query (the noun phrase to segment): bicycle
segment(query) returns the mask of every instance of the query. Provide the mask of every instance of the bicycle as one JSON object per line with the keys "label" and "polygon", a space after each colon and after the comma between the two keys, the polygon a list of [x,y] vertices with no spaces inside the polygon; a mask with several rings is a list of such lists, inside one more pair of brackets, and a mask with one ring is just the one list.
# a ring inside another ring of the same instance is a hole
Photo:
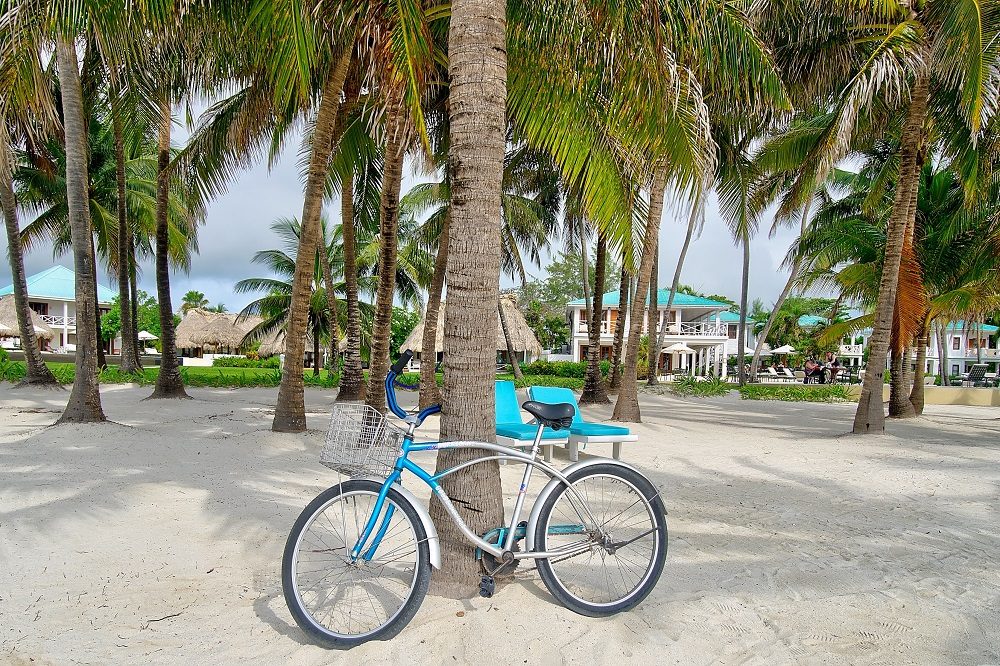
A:
{"label": "bicycle", "polygon": [[[351,478],[323,491],[301,513],[288,536],[281,566],[284,598],[297,624],[315,641],[327,647],[343,648],[395,636],[415,615],[428,589],[432,567],[440,569],[441,555],[437,532],[428,511],[399,481],[405,470],[427,484],[465,537],[474,545],[483,570],[479,593],[486,598],[495,593],[495,575],[512,572],[520,560],[533,559],[545,587],[563,606],[586,616],[606,616],[629,610],[649,595],[663,571],[667,546],[666,513],[656,487],[635,468],[615,460],[597,458],[575,463],[560,472],[537,457],[544,427],[568,428],[575,412],[573,405],[526,402],[521,407],[537,419],[537,430],[529,452],[483,442],[414,442],[414,433],[427,417],[440,411],[438,404],[411,415],[398,406],[393,382],[413,354],[407,350],[391,368],[384,382],[389,409],[407,425],[403,431],[376,410],[363,405],[337,405],[320,462]],[[509,522],[478,536],[460,516],[439,481],[454,472],[493,459],[526,465]],[[481,449],[487,454],[432,475],[408,459],[411,453],[454,448]],[[549,477],[525,522],[520,519],[532,474],[537,467]]]}

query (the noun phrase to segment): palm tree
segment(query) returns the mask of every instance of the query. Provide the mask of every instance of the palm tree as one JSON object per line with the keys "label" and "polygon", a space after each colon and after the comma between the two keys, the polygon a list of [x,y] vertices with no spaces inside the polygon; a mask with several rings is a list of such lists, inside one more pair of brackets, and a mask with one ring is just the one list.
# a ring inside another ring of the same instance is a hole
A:
{"label": "palm tree", "polygon": [[190,290],[182,296],[181,312],[185,314],[192,309],[206,309],[210,304],[204,293],[194,290]]}
{"label": "palm tree", "polygon": [[44,110],[52,108],[51,101],[37,105],[36,98],[49,96],[49,87],[37,83],[43,78],[38,57],[33,54],[22,61],[24,68],[17,70],[19,75],[12,80],[10,94],[3,94],[4,103],[0,104],[0,211],[4,216],[13,286],[13,293],[18,322],[18,330],[25,358],[26,374],[20,385],[55,386],[57,381],[42,359],[32,323],[28,297],[16,197],[12,181],[12,172],[15,167],[15,143],[35,142],[40,134],[51,132],[57,121],[55,117]]}

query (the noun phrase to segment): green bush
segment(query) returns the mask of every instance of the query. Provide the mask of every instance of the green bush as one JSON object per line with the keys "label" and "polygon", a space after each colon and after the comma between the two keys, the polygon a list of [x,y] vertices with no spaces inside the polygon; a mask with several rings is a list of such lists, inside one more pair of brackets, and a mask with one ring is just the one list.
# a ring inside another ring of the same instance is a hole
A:
{"label": "green bush", "polygon": [[[397,389],[399,384],[410,386],[419,386],[420,382],[420,374],[417,372],[407,372],[409,373],[404,373],[397,377]],[[443,373],[436,373],[435,377],[438,386],[443,386]]]}
{"label": "green bush", "polygon": [[556,361],[554,362],[542,360],[538,360],[528,364],[522,364],[522,371],[525,375],[542,376],[556,376],[561,377],[583,379],[586,373],[586,362]]}
{"label": "green bush", "polygon": [[843,385],[823,385],[819,384],[801,385],[794,384],[778,385],[750,384],[739,388],[740,397],[745,400],[775,400],[793,402],[834,402],[855,401],[848,388]]}
{"label": "green bush", "polygon": [[670,385],[670,390],[674,393],[681,396],[708,397],[714,397],[728,394],[733,388],[732,384],[720,378],[713,377],[703,380],[699,380],[693,377],[684,377]]}
{"label": "green bush", "polygon": [[4,364],[9,362],[9,355],[6,349],[0,347],[0,365]]}
{"label": "green bush", "polygon": [[280,360],[278,356],[272,356],[264,359],[247,357],[233,356],[228,357],[213,358],[212,367],[218,367],[261,368],[271,368],[275,369],[279,368]]}
{"label": "green bush", "polygon": [[555,375],[542,375],[524,374],[524,382],[518,382],[512,374],[502,374],[496,376],[496,379],[503,380],[514,381],[517,388],[524,388],[527,386],[545,386],[562,387],[577,390],[581,390],[584,384],[584,380],[580,378],[553,376]]}

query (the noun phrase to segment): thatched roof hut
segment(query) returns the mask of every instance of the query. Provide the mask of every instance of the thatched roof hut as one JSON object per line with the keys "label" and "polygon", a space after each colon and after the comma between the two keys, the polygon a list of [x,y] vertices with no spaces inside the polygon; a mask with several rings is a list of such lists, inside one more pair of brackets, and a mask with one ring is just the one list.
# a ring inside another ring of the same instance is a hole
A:
{"label": "thatched roof hut", "polygon": [[[282,329],[278,329],[262,339],[258,352],[261,357],[266,357],[285,353],[285,331]],[[305,348],[306,352],[310,352],[313,347],[312,334],[307,332]]]}
{"label": "thatched roof hut", "polygon": [[[500,296],[500,307],[504,308],[504,314],[507,322],[512,344],[514,351],[537,357],[541,354],[542,348],[523,315],[518,308],[514,299],[506,296]],[[408,348],[418,353],[422,346],[424,323],[422,319],[399,348],[400,353]],[[435,351],[439,352],[443,350],[444,325],[446,305],[443,301],[439,314],[435,345]],[[497,316],[496,350],[505,352],[508,348]]]}
{"label": "thatched roof hut", "polygon": [[[13,294],[0,297],[0,337],[20,337],[16,307]],[[42,340],[50,340],[55,337],[55,333],[42,319],[40,315],[31,310],[31,320],[34,327],[35,335]]]}
{"label": "thatched roof hut", "polygon": [[247,333],[262,321],[260,317],[252,316],[242,319],[236,313],[221,313],[211,312],[196,308],[188,311],[182,319],[176,330],[176,347],[192,349],[206,347],[236,349],[240,348]]}

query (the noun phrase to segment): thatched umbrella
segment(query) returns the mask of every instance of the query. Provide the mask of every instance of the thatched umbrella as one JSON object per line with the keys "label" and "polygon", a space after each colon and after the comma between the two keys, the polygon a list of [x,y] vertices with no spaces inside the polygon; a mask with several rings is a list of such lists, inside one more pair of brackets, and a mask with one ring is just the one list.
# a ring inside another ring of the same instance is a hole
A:
{"label": "thatched umbrella", "polygon": [[[258,352],[261,357],[266,357],[285,353],[285,332],[282,328],[277,330],[265,336],[261,341]],[[306,339],[306,349],[311,350],[313,345],[311,333],[307,332]]]}
{"label": "thatched umbrella", "polygon": [[[0,335],[7,337],[20,337],[16,308],[13,295],[0,297]],[[43,340],[52,340],[55,336],[54,330],[42,320],[40,315],[31,310],[31,320],[36,336]]]}
{"label": "thatched umbrella", "polygon": [[[514,351],[538,356],[543,349],[512,298],[500,298],[500,307],[503,307]],[[399,348],[401,352],[407,349],[419,351],[422,345],[424,323],[422,319]],[[446,303],[442,302],[435,341],[435,352],[443,351],[444,324]],[[497,322],[496,347],[497,351],[506,351],[507,347],[498,317]]]}

